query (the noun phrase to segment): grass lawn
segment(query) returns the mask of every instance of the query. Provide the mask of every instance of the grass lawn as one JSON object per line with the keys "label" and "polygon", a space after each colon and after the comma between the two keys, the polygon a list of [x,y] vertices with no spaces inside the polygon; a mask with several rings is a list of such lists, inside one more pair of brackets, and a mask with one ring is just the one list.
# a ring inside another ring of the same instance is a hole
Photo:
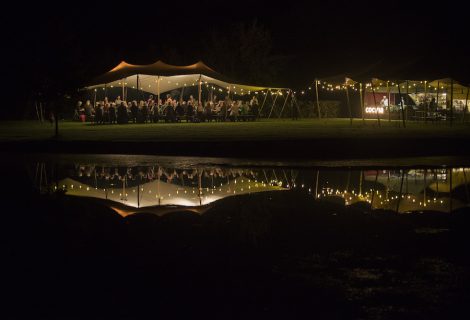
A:
{"label": "grass lawn", "polygon": [[[366,120],[365,125],[360,118],[355,120],[351,127],[348,119],[330,119],[326,120],[310,119],[303,119],[298,121],[286,120],[265,120],[256,122],[194,123],[173,123],[110,125],[93,125],[85,123],[65,121],[59,123],[60,140],[71,141],[244,141],[293,140],[335,138],[377,139],[384,138],[448,138],[457,137],[470,139],[470,124],[455,123],[451,128],[448,123],[430,124],[407,122],[407,128],[401,127],[401,121],[394,121],[382,120],[379,128],[376,120]],[[0,123],[0,142],[12,141],[45,140],[52,138],[54,133],[54,127],[49,123],[40,123],[36,121],[9,121]]]}

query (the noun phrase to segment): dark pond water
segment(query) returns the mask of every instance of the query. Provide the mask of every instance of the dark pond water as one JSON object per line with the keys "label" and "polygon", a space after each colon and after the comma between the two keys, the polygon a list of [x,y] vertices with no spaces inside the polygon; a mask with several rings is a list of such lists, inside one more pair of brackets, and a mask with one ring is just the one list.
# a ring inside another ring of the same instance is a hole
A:
{"label": "dark pond water", "polygon": [[470,285],[470,254],[468,249],[470,217],[470,160],[458,158],[380,159],[328,161],[279,162],[274,160],[229,159],[116,155],[31,155],[2,157],[2,229],[8,248],[5,252],[7,304],[14,319],[42,315],[46,318],[61,318],[65,315],[87,319],[92,315],[97,318],[198,318],[251,319],[302,318],[306,315],[323,319],[449,319],[469,317]]}
{"label": "dark pond water", "polygon": [[303,163],[278,163],[271,161],[257,161],[204,158],[198,158],[108,155],[64,155],[51,157],[45,156],[25,161],[32,183],[42,193],[60,191],[70,196],[96,198],[102,201],[122,215],[141,211],[166,212],[172,207],[190,207],[201,212],[219,200],[234,196],[276,192],[278,197],[294,192],[303,194],[318,200],[334,202],[346,206],[362,204],[373,209],[383,209],[401,213],[425,211],[449,212],[469,205],[470,166],[465,166],[463,159],[405,159]]}

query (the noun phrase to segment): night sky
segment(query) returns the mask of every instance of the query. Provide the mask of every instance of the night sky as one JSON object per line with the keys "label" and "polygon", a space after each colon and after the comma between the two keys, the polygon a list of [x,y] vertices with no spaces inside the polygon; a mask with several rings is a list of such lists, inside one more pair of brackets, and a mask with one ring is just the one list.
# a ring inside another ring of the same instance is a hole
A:
{"label": "night sky", "polygon": [[[78,86],[113,67],[122,60],[137,64],[151,63],[159,59],[175,64],[189,64],[201,60],[207,61],[206,53],[209,40],[214,33],[224,34],[240,23],[251,24],[255,21],[271,34],[271,55],[278,71],[268,84],[304,88],[317,77],[331,76],[336,74],[360,72],[372,65],[392,66],[415,61],[426,61],[430,75],[446,72],[462,79],[469,80],[470,40],[470,16],[463,1],[448,1],[437,4],[427,1],[408,3],[401,1],[323,1],[318,3],[286,1],[281,5],[273,2],[217,1],[155,1],[148,3],[141,1],[130,1],[125,4],[113,3],[88,3],[83,1],[62,4],[18,3],[11,9],[3,11],[2,32],[8,58],[7,69],[12,72],[13,83],[22,83],[21,96],[29,96],[40,88],[59,88],[63,90]],[[243,76],[237,75],[237,80],[244,81]]]}

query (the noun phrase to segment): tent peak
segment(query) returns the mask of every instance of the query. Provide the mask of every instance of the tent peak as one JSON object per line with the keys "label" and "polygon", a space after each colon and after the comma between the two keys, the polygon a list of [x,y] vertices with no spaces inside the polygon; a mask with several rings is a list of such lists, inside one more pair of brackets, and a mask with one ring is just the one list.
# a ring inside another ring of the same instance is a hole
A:
{"label": "tent peak", "polygon": [[114,72],[122,69],[126,67],[136,66],[131,64],[130,64],[123,60],[118,64],[118,65],[109,71],[110,72]]}

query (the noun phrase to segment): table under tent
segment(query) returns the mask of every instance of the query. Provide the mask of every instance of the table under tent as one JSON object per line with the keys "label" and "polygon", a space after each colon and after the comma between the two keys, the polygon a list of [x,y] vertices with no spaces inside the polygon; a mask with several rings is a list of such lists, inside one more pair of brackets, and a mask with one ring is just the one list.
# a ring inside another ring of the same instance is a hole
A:
{"label": "table under tent", "polygon": [[204,106],[206,101],[214,101],[214,98],[230,99],[231,101],[244,100],[256,96],[259,103],[256,113],[251,116],[259,117],[264,114],[271,114],[276,104],[277,96],[284,96],[282,110],[287,105],[289,99],[295,99],[291,90],[286,88],[277,88],[265,86],[256,86],[237,83],[225,76],[213,70],[201,61],[187,66],[178,66],[167,64],[160,61],[147,65],[134,65],[123,61],[108,72],[91,81],[85,89],[94,91],[93,100],[94,107],[100,96],[105,97],[110,90],[118,90],[120,96],[124,102],[129,99],[128,92],[133,91],[138,93],[139,100],[146,100],[151,94],[159,101],[164,101],[165,95],[177,91],[178,95],[175,100],[183,101],[183,95],[188,95],[188,92],[195,92],[195,102]]}

